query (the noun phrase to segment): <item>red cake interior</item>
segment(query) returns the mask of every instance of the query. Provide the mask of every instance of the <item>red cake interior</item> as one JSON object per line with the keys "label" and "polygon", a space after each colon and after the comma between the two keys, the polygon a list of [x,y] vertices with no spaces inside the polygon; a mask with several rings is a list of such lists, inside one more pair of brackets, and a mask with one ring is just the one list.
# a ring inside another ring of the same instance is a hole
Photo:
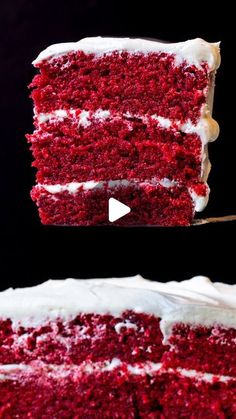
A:
{"label": "red cake interior", "polygon": [[120,418],[124,419],[137,418],[163,419],[172,418],[232,418],[236,417],[236,382],[232,380],[226,383],[216,380],[212,383],[201,381],[171,373],[166,373],[150,375],[131,375],[124,366],[123,369],[116,369],[110,372],[91,374],[72,373],[68,374],[62,373],[55,377],[55,373],[47,369],[35,369],[33,373],[23,372],[12,374],[12,378],[0,381],[0,416],[5,419],[20,418],[56,418],[60,419],[79,418],[83,419],[92,418]]}
{"label": "red cake interior", "polygon": [[217,326],[213,327],[196,326],[194,327],[186,324],[182,324],[174,327],[173,333],[170,339],[170,344],[174,346],[175,350],[166,352],[165,355],[165,363],[174,366],[180,366],[186,368],[195,369],[200,371],[211,372],[218,374],[230,375],[235,376],[236,374],[236,330],[232,328],[226,328]]}
{"label": "red cake interior", "polygon": [[37,112],[49,112],[55,109],[75,109],[96,110],[100,108],[123,112],[129,111],[133,114],[156,114],[164,117],[182,120],[190,119],[195,123],[199,116],[201,105],[205,102],[206,90],[210,82],[210,77],[207,65],[203,64],[201,69],[183,63],[179,66],[175,66],[175,57],[166,53],[134,54],[114,52],[97,57],[93,54],[89,54],[80,51],[67,54],[48,61],[43,61],[37,65],[42,72],[35,77],[31,85],[33,89],[32,96],[34,100]]}
{"label": "red cake interior", "polygon": [[82,314],[71,320],[48,320],[37,326],[23,326],[14,324],[8,319],[0,321],[0,417],[4,419],[17,418],[71,418],[73,413],[73,418],[151,418],[232,418],[236,417],[236,329],[217,326],[206,327],[181,323],[174,325],[168,343],[164,345],[159,318],[148,314],[127,311],[118,317],[110,315]]}
{"label": "red cake interior", "polygon": [[[146,225],[179,226],[191,224],[193,216],[193,203],[187,188],[183,187],[173,187],[167,188],[157,184],[141,184],[137,183],[123,187],[123,186],[110,188],[107,184],[101,188],[97,188],[86,190],[81,186],[76,193],[70,193],[65,191],[55,194],[48,193],[43,187],[35,187],[31,195],[39,207],[39,211],[41,219],[44,224],[71,225],[104,225],[108,224],[108,201],[112,197],[120,201],[131,208],[131,212],[124,217],[114,222],[117,225]],[[198,187],[205,194],[206,188],[204,184],[199,184]]]}
{"label": "red cake interior", "polygon": [[[85,361],[101,361],[107,358],[107,354],[109,354],[109,359],[116,358],[126,361],[130,363],[140,361],[144,358],[154,362],[159,362],[164,351],[162,343],[162,335],[159,326],[159,319],[155,317],[144,314],[138,314],[131,312],[125,312],[121,317],[117,318],[107,315],[90,315],[84,314],[69,322],[64,323],[61,321],[46,324],[37,328],[25,328],[21,327],[15,331],[12,327],[10,320],[0,322],[0,364],[13,364],[22,362],[27,363],[39,359],[44,362],[55,364],[79,364]],[[125,323],[134,325],[134,327],[126,327]]]}
{"label": "red cake interior", "polygon": [[160,319],[152,315],[127,311],[119,317],[114,317],[110,315],[86,314],[78,315],[74,320],[63,322],[62,320],[47,322],[37,327],[14,327],[10,320],[2,320],[0,324],[0,364],[10,364],[29,363],[36,360],[49,364],[62,364],[77,365],[86,361],[98,362],[115,358],[131,364],[138,362],[148,361],[157,363],[161,361],[166,368],[185,368],[215,374],[220,374],[232,376],[236,376],[236,330],[232,328],[227,329],[219,326],[208,327],[195,325],[177,324],[173,327],[172,332],[167,344],[163,345],[163,335],[160,329]]}
{"label": "red cake interior", "polygon": [[78,127],[79,112],[77,118],[56,119],[40,126],[28,139],[32,144],[31,148],[35,159],[33,165],[38,169],[37,176],[37,182],[50,184],[59,183],[67,183],[75,181],[99,180],[134,179],[144,180],[154,178],[161,179],[166,178],[189,184],[199,181],[201,169],[201,154],[202,144],[197,134],[186,134],[174,129],[162,129],[156,121],[150,118],[146,121],[136,118],[114,116],[102,122],[91,117],[91,126],[85,127]]}

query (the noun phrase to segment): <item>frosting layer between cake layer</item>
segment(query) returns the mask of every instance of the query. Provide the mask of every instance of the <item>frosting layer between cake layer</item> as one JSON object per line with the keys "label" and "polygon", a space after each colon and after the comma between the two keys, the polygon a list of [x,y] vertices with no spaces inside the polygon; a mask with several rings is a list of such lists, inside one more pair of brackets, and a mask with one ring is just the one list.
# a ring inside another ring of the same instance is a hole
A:
{"label": "frosting layer between cake layer", "polygon": [[219,375],[219,374],[204,373],[200,371],[190,369],[178,368],[175,369],[171,368],[168,369],[164,367],[162,363],[145,362],[132,365],[122,362],[118,358],[114,358],[111,360],[106,360],[102,362],[88,362],[77,365],[69,365],[45,364],[42,362],[36,362],[32,365],[18,364],[0,365],[0,381],[9,380],[21,380],[21,374],[31,374],[41,370],[53,377],[58,379],[71,375],[77,377],[83,374],[94,374],[114,371],[118,368],[122,368],[122,373],[133,375],[144,375],[154,376],[157,374],[164,374],[168,373],[173,374],[178,374],[183,377],[189,377],[199,381],[214,383],[214,381],[221,382],[235,381],[236,379],[234,376]]}
{"label": "frosting layer between cake layer", "polygon": [[155,114],[150,116],[140,115],[134,114],[133,116],[129,111],[125,114],[121,114],[118,112],[112,113],[108,110],[99,109],[95,112],[83,110],[79,111],[75,109],[58,109],[50,113],[41,113],[35,115],[35,119],[39,126],[47,122],[53,123],[67,119],[74,119],[78,122],[78,126],[82,126],[85,128],[89,127],[94,121],[102,122],[108,119],[111,120],[125,118],[136,118],[141,120],[148,125],[149,120],[154,120],[162,128],[170,129],[171,128],[175,129],[187,134],[197,134],[200,138],[203,145],[216,140],[219,134],[219,125],[211,116],[208,106],[204,105],[202,108],[201,115],[197,124],[193,124],[190,120],[184,123],[179,120],[173,120],[156,115]]}
{"label": "frosting layer between cake layer", "polygon": [[[85,182],[72,182],[64,184],[38,184],[34,187],[40,189],[42,188],[46,191],[53,195],[60,193],[67,192],[71,194],[79,193],[81,190],[86,191],[96,189],[102,189],[107,186],[109,190],[117,187],[121,187],[125,188],[131,186],[135,187],[138,186],[161,186],[165,188],[169,188],[178,187],[178,182],[165,178],[160,180],[152,179],[147,181],[129,180],[123,179],[119,180],[101,181],[96,181],[92,180]],[[194,211],[199,212],[203,211],[207,204],[209,199],[209,194],[210,192],[208,187],[206,194],[204,195],[197,194],[190,186],[188,192],[193,202]]]}

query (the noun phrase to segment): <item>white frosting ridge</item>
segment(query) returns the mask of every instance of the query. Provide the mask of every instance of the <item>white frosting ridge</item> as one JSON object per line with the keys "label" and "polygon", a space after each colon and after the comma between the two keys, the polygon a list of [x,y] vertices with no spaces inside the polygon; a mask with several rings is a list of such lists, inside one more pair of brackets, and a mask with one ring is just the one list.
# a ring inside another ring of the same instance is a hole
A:
{"label": "white frosting ridge", "polygon": [[201,116],[197,124],[193,124],[189,119],[184,123],[178,120],[173,120],[154,115],[151,116],[152,119],[156,119],[161,127],[169,129],[172,125],[176,129],[184,133],[189,134],[197,134],[201,139],[203,146],[210,142],[216,140],[219,134],[219,126],[217,122],[212,118],[209,110],[208,105],[203,105],[201,112]]}
{"label": "white frosting ridge", "polygon": [[80,313],[110,314],[114,316],[119,316],[128,309],[138,313],[148,313],[161,318],[161,329],[166,343],[174,324],[181,322],[209,326],[222,326],[236,328],[236,285],[228,285],[221,283],[212,283],[208,278],[200,276],[184,281],[163,283],[146,280],[139,276],[128,278],[99,279],[79,280],[72,279],[62,280],[50,280],[42,284],[28,288],[9,289],[0,293],[0,319],[11,319],[15,328],[19,326],[35,327],[59,318],[65,321],[73,319]]}
{"label": "white frosting ridge", "polygon": [[123,321],[125,322],[120,322],[115,325],[115,330],[117,334],[120,334],[123,328],[128,329],[132,329],[136,330],[137,328],[136,324],[132,323],[128,320]]}
{"label": "white frosting ridge", "polygon": [[108,110],[98,109],[94,112],[90,111],[82,110],[80,114],[76,113],[75,109],[66,110],[61,108],[50,113],[42,113],[36,114],[36,119],[40,125],[46,122],[52,123],[56,121],[61,121],[67,118],[76,119],[78,126],[88,127],[92,124],[92,120],[103,121],[109,118],[110,121],[125,118],[123,117],[132,118],[137,118],[141,120],[145,123],[148,123],[149,119],[155,120],[160,127],[166,129],[172,128],[187,134],[197,134],[200,138],[203,144],[204,145],[215,140],[219,134],[219,125],[211,116],[208,105],[204,104],[202,108],[201,115],[197,124],[193,124],[189,119],[184,124],[179,120],[173,120],[154,114],[150,116],[146,115],[132,114],[130,112],[122,113],[112,113]]}
{"label": "white frosting ridge", "polygon": [[96,181],[92,180],[83,182],[72,182],[64,184],[38,184],[36,187],[42,188],[51,194],[55,194],[63,192],[68,192],[72,194],[77,193],[79,189],[85,190],[98,189],[102,189],[106,185],[111,189],[117,187],[121,187],[121,186],[125,187],[138,185],[142,186],[143,185],[160,185],[167,188],[178,186],[177,182],[165,178],[161,180],[152,179],[148,181],[144,181],[142,182],[134,180],[128,180],[124,179],[118,180],[100,181]]}
{"label": "white frosting ridge", "polygon": [[48,192],[52,194],[55,194],[63,192],[68,192],[72,194],[77,193],[79,189],[88,190],[96,188],[101,188],[104,186],[105,182],[101,182],[90,180],[92,181],[80,182],[72,182],[64,184],[39,184],[35,187],[43,188],[44,189]]}
{"label": "white frosting ridge", "polygon": [[108,360],[95,362],[90,361],[84,362],[79,365],[65,365],[49,364],[39,361],[34,362],[30,365],[22,364],[16,364],[0,365],[0,380],[12,379],[13,380],[21,379],[22,375],[28,375],[43,371],[51,377],[55,379],[61,378],[65,378],[68,376],[79,376],[82,374],[94,374],[107,372],[108,373],[113,371],[119,369],[121,374],[138,375],[144,376],[145,375],[154,376],[168,373],[172,375],[176,374],[185,377],[191,378],[195,381],[208,383],[221,382],[227,383],[229,381],[235,381],[236,378],[231,376],[208,373],[206,373],[191,369],[179,368],[164,368],[163,363],[155,363],[150,361],[134,364],[129,364],[117,358],[113,358],[112,360]]}
{"label": "white frosting ridge", "polygon": [[148,54],[149,53],[167,53],[175,56],[175,64],[179,65],[185,62],[189,65],[194,65],[198,68],[201,68],[202,63],[207,63],[210,71],[216,70],[220,64],[220,54],[219,43],[209,43],[199,38],[183,42],[173,43],[166,43],[153,40],[125,38],[99,37],[88,37],[76,42],[55,44],[50,46],[40,53],[38,57],[32,63],[36,66],[45,60],[46,60],[73,52],[78,51],[82,51],[87,54],[91,53],[99,56],[117,51],[119,52],[126,51],[133,54],[138,53]]}

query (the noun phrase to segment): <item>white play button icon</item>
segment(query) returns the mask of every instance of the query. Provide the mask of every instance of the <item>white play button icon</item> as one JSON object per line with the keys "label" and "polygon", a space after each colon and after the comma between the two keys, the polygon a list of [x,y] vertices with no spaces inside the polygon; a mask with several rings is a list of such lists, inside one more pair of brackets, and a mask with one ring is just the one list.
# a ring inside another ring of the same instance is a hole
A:
{"label": "white play button icon", "polygon": [[109,201],[109,221],[112,222],[113,222],[124,216],[130,212],[132,210],[128,206],[122,203],[116,199],[114,198],[110,198]]}

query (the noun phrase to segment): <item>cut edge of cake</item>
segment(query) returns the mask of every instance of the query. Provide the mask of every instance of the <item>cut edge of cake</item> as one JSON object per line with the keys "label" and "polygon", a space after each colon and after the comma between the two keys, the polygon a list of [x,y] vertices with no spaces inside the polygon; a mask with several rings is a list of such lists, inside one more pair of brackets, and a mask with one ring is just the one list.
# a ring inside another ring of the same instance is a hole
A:
{"label": "cut edge of cake", "polygon": [[[44,130],[46,124],[53,124],[71,120],[86,130],[94,123],[102,124],[108,120],[112,122],[118,118],[136,118],[148,124],[150,120],[155,121],[162,130],[171,128],[186,135],[193,134],[199,137],[201,141],[201,170],[198,181],[205,186],[203,194],[203,187],[199,188],[197,184],[187,189],[192,201],[193,213],[203,211],[208,202],[210,190],[207,181],[211,166],[208,155],[208,143],[213,141],[219,136],[219,127],[217,123],[212,117],[215,73],[220,64],[220,54],[219,43],[209,43],[199,38],[187,41],[172,44],[142,39],[90,37],[74,43],[55,44],[40,53],[33,63],[35,67],[39,67],[46,61],[50,62],[71,53],[80,51],[86,54],[91,54],[98,58],[115,52],[120,53],[125,51],[131,54],[167,53],[174,56],[176,66],[185,64],[201,70],[203,65],[207,65],[208,71],[211,75],[210,82],[206,89],[205,96],[205,103],[201,106],[200,115],[196,124],[189,119],[184,121],[168,118],[155,114],[149,115],[133,114],[128,111],[124,113],[107,109],[99,108],[94,111],[83,109],[65,108],[55,109],[51,112],[38,112],[34,107],[36,131]],[[93,190],[92,183],[102,185],[102,180],[96,179],[89,179],[85,182],[77,178],[63,184],[57,183],[39,182],[34,189],[32,196],[40,207],[44,197],[44,190],[47,191],[47,198],[51,195],[53,201],[57,195],[60,200],[60,194],[63,189],[69,194],[75,194],[75,184],[82,185],[82,190],[87,190],[87,184]],[[167,181],[174,181],[166,177],[159,179],[153,178],[147,180],[147,183],[160,182],[164,185]],[[117,183],[126,179],[112,178],[108,180],[113,184]],[[140,180],[133,178],[131,182],[139,184]],[[185,220],[183,224],[190,224]]]}

